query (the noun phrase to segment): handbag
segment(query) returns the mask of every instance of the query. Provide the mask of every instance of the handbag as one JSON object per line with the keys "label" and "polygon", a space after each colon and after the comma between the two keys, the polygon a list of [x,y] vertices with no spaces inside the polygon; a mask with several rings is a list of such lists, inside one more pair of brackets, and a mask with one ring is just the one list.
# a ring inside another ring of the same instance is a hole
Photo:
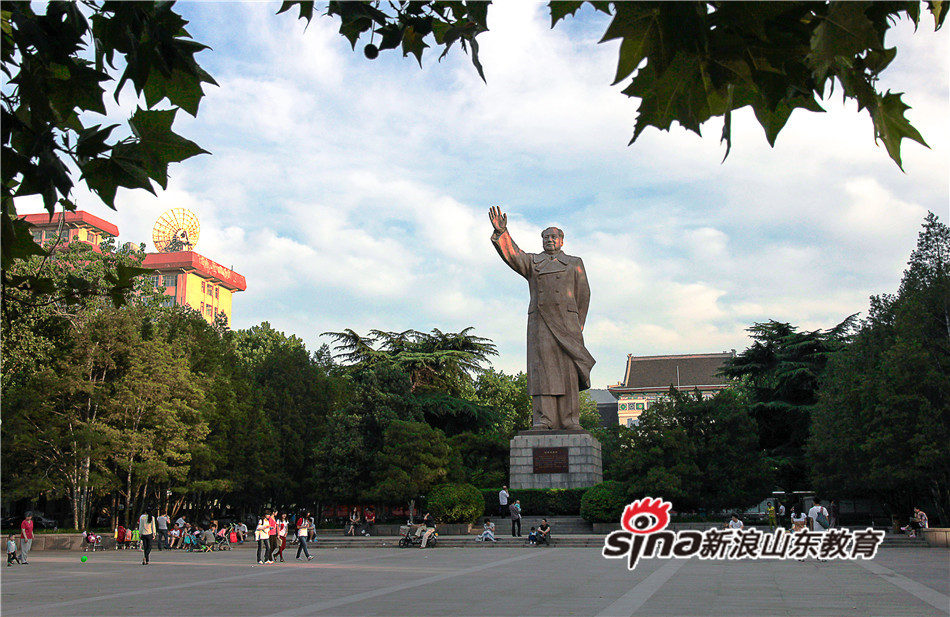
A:
{"label": "handbag", "polygon": [[818,525],[823,529],[828,529],[830,525],[829,522],[824,513],[824,508],[820,508],[816,516],[815,520]]}
{"label": "handbag", "polygon": [[234,530],[229,533],[229,541],[233,543],[237,542],[238,541],[237,534]]}

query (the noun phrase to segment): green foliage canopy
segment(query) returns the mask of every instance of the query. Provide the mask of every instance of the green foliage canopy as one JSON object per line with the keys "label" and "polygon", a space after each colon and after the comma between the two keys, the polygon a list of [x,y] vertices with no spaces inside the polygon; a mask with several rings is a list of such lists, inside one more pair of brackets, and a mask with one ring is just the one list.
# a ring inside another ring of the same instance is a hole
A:
{"label": "green foliage canopy", "polygon": [[[820,102],[836,87],[871,117],[875,140],[880,140],[895,163],[902,166],[900,150],[904,138],[927,145],[904,115],[908,107],[900,93],[878,91],[879,76],[896,57],[897,49],[884,47],[887,32],[901,17],[918,25],[921,18],[920,1],[870,2],[802,1],[786,2],[730,2],[714,1],[652,2],[563,1],[549,1],[552,28],[586,4],[612,18],[600,42],[620,41],[615,84],[630,79],[622,93],[640,101],[631,144],[649,127],[668,131],[674,121],[699,135],[701,124],[713,117],[723,117],[722,140],[728,153],[732,143],[731,120],[733,111],[751,106],[771,146],[795,109],[823,112]],[[382,51],[400,48],[404,57],[411,53],[420,64],[430,41],[443,48],[441,60],[457,41],[470,55],[479,76],[486,78],[478,56],[477,36],[488,30],[488,2],[470,0],[457,2],[401,0],[384,4],[366,0],[359,2],[328,2],[326,14],[340,21],[339,31],[354,47],[365,33],[371,37],[363,52],[372,60]],[[297,6],[299,19],[312,20],[315,2],[294,0],[283,2],[279,14]],[[933,0],[925,3],[938,30],[943,24],[950,4]]]}
{"label": "green foliage canopy", "polygon": [[[45,252],[33,242],[27,222],[17,219],[15,199],[38,194],[51,217],[58,206],[68,211],[76,208],[70,200],[77,169],[86,186],[113,210],[118,187],[154,191],[153,182],[165,189],[169,165],[206,152],[171,129],[179,109],[196,116],[203,93],[202,83],[216,83],[197,63],[194,56],[207,47],[191,39],[185,28],[187,22],[173,10],[174,2],[119,2],[86,0],[82,2],[49,1],[45,14],[35,14],[31,2],[7,2],[2,9],[2,69],[6,79],[2,91],[2,163],[0,186],[0,214],[3,298],[6,305],[8,290],[55,289],[53,280],[40,274],[10,272],[15,261]],[[127,83],[145,105],[134,109],[121,133],[112,135],[119,125],[101,126],[94,118],[107,115],[105,83],[117,81],[113,94],[116,103]],[[144,270],[120,270],[110,289],[113,299],[121,303],[132,285],[132,279]],[[68,297],[84,290],[78,278],[59,282],[61,294]],[[167,100],[167,109],[156,108]]]}
{"label": "green foliage canopy", "polygon": [[893,512],[908,517],[913,507],[928,499],[936,508],[937,518],[950,521],[950,386],[950,229],[931,212],[925,221],[897,294],[872,297],[869,317],[863,321],[853,343],[829,362],[815,410],[808,446],[813,481],[819,489],[850,495],[875,495]]}

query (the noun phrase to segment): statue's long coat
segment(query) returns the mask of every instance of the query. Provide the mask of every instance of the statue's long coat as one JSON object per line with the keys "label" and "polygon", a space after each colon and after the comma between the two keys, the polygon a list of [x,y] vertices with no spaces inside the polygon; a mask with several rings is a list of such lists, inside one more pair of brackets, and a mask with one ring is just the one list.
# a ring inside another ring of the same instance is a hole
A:
{"label": "statue's long coat", "polygon": [[564,395],[572,391],[587,390],[590,386],[590,370],[596,362],[585,347],[582,332],[589,307],[590,289],[582,259],[559,252],[553,255],[524,253],[514,242],[506,230],[503,234],[494,233],[491,240],[502,259],[515,271],[528,280],[530,295],[527,329],[527,371],[529,395]]}

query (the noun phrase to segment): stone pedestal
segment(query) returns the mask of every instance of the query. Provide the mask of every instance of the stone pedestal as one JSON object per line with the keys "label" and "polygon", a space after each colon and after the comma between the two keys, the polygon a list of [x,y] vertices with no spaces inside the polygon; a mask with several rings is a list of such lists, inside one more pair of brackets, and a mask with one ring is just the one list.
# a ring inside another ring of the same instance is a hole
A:
{"label": "stone pedestal", "polygon": [[512,489],[537,488],[583,488],[592,486],[603,481],[601,445],[589,432],[582,430],[530,430],[521,432],[510,441],[510,471],[509,484]]}

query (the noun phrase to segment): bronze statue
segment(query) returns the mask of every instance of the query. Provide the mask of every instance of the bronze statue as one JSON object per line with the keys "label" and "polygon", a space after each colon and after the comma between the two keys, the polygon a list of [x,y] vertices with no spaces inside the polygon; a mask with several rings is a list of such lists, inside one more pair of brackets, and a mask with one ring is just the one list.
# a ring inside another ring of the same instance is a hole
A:
{"label": "bronze statue", "polygon": [[530,295],[527,328],[527,366],[528,392],[532,399],[533,429],[556,429],[579,430],[579,391],[590,388],[590,371],[596,362],[585,347],[582,333],[589,306],[590,290],[582,259],[562,253],[564,234],[559,228],[549,227],[542,232],[543,254],[527,254],[516,245],[507,230],[507,216],[495,205],[488,213],[494,229],[492,241],[499,254],[508,266],[528,280]]}

